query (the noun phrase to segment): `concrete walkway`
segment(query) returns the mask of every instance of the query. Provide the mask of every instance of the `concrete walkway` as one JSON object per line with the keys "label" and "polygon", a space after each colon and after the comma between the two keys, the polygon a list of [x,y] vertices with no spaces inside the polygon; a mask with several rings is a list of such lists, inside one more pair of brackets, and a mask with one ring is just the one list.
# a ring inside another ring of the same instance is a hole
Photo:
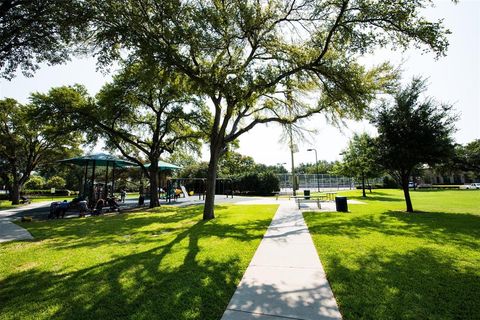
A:
{"label": "concrete walkway", "polygon": [[9,241],[20,240],[33,239],[32,235],[25,229],[11,222],[13,220],[18,219],[18,214],[45,207],[49,205],[49,202],[41,202],[37,203],[34,203],[16,208],[5,210],[0,210],[0,243]]}
{"label": "concrete walkway", "polygon": [[25,229],[9,221],[5,220],[0,220],[0,243],[9,241],[20,240],[33,239],[32,235]]}
{"label": "concrete walkway", "polygon": [[305,222],[301,213],[294,202],[279,201],[280,206],[228,306],[221,320],[233,320],[256,319],[266,320],[285,319],[313,319],[317,320],[326,319],[341,319],[341,315]]}

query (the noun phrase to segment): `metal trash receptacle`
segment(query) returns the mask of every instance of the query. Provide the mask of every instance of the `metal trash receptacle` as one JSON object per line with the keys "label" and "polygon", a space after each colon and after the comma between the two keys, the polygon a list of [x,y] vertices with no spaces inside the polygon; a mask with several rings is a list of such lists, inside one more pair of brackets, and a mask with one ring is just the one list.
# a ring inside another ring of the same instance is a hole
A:
{"label": "metal trash receptacle", "polygon": [[335,197],[336,209],[337,212],[348,212],[348,210],[347,197]]}
{"label": "metal trash receptacle", "polygon": [[309,200],[310,198],[310,190],[305,190],[303,191],[304,195],[304,199]]}

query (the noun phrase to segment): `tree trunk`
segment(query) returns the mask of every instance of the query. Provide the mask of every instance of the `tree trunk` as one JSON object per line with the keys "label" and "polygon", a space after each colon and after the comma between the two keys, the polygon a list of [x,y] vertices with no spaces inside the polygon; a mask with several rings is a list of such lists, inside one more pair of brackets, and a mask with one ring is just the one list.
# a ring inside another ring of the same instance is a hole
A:
{"label": "tree trunk", "polygon": [[203,215],[203,220],[209,220],[215,218],[214,211],[215,197],[216,183],[218,162],[219,162],[221,148],[218,147],[216,148],[211,147],[211,153],[207,176],[206,187],[206,194],[204,210]]}
{"label": "tree trunk", "polygon": [[156,159],[149,159],[151,160],[149,170],[150,195],[150,202],[149,207],[152,208],[160,206],[158,194],[158,160]]}
{"label": "tree trunk", "polygon": [[408,184],[409,178],[409,173],[408,175],[404,175],[402,178],[402,186],[406,203],[406,211],[409,212],[413,212],[413,208],[410,196]]}
{"label": "tree trunk", "polygon": [[16,205],[20,203],[20,185],[17,178],[14,178],[12,185],[11,192],[11,197],[12,205]]}
{"label": "tree trunk", "polygon": [[366,197],[365,186],[365,176],[362,172],[362,189],[363,197]]}

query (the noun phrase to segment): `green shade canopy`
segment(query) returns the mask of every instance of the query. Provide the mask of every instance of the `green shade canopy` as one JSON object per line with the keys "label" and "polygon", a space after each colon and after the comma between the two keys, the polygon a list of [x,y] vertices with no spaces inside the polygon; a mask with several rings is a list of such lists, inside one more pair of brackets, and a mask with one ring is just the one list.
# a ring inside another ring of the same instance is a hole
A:
{"label": "green shade canopy", "polygon": [[[181,169],[182,167],[172,164],[159,160],[158,163],[158,168],[161,170],[174,170]],[[146,168],[150,167],[150,164],[146,164],[145,167]]]}
{"label": "green shade canopy", "polygon": [[79,165],[93,165],[94,162],[96,166],[110,166],[121,167],[138,166],[136,163],[115,157],[111,155],[103,153],[93,154],[84,156],[61,160],[58,162],[69,163]]}

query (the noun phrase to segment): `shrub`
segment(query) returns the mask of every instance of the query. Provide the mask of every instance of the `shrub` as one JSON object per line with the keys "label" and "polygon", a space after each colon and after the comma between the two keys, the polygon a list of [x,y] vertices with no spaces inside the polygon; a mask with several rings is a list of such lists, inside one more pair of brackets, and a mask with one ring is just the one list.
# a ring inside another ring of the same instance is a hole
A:
{"label": "shrub", "polygon": [[[41,189],[34,190],[30,189],[23,189],[21,193],[26,196],[51,196],[51,190]],[[56,189],[54,195],[57,196],[69,196],[73,193],[69,190],[63,189]]]}
{"label": "shrub", "polygon": [[43,189],[43,188],[45,184],[45,180],[43,177],[34,175],[36,176],[31,176],[25,184],[25,188],[28,189]]}
{"label": "shrub", "polygon": [[274,192],[279,190],[279,181],[276,175],[271,172],[263,172],[261,173],[249,173],[240,177],[241,178],[236,179],[235,183],[237,190],[244,194],[259,195],[270,195]]}
{"label": "shrub", "polygon": [[66,183],[65,179],[59,176],[53,176],[47,181],[46,186],[49,188],[54,188],[59,189],[64,188]]}

